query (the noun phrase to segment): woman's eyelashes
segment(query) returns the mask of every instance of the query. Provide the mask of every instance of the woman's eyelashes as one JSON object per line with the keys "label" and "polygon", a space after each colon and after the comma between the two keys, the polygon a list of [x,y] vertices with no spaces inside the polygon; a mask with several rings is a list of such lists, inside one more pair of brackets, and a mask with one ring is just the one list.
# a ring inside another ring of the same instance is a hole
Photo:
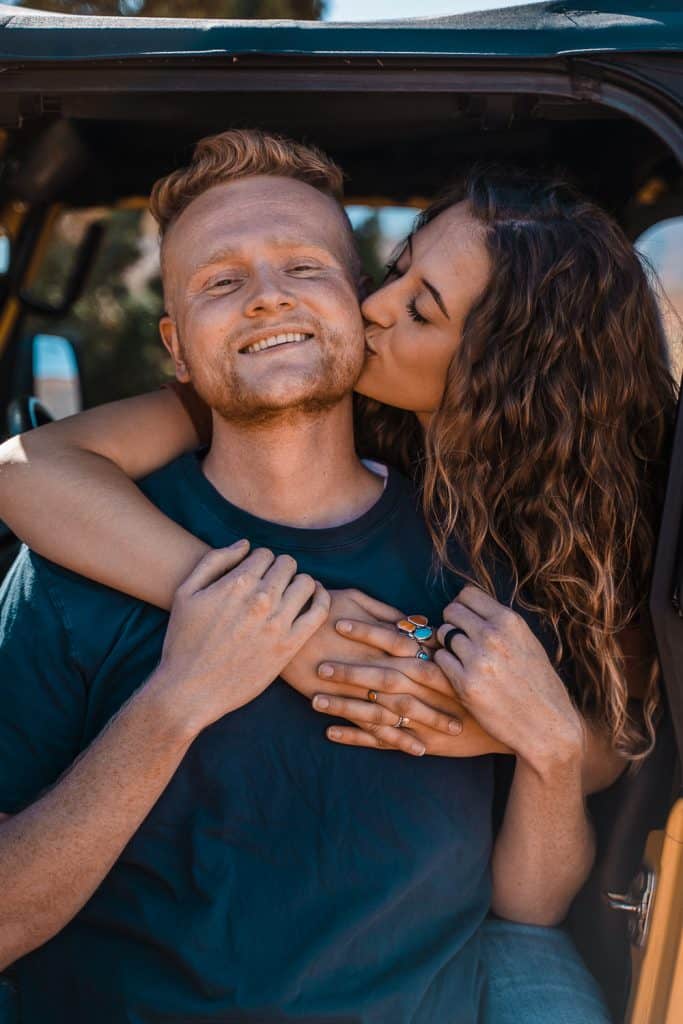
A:
{"label": "woman's eyelashes", "polygon": [[416,303],[416,297],[413,297],[407,304],[406,309],[411,319],[415,322],[421,325],[427,324],[428,322],[427,318],[423,317],[417,308]]}

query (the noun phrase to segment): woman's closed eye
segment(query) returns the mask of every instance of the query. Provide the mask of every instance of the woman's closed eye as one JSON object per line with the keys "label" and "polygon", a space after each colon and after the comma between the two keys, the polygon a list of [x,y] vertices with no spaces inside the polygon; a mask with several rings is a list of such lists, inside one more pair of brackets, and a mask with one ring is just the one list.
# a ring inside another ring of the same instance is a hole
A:
{"label": "woman's closed eye", "polygon": [[415,322],[421,325],[426,325],[429,321],[418,311],[416,303],[416,297],[412,297],[407,304],[406,308],[411,319]]}

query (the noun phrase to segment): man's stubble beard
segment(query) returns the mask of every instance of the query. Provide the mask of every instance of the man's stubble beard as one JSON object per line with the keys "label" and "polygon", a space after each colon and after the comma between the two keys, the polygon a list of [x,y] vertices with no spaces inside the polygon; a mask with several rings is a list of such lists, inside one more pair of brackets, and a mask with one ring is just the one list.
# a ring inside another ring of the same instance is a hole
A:
{"label": "man's stubble beard", "polygon": [[221,373],[214,371],[210,376],[195,372],[193,359],[179,338],[180,347],[196,392],[215,413],[227,422],[246,427],[260,427],[275,422],[281,423],[319,415],[337,405],[351,393],[362,369],[364,342],[359,341],[359,355],[347,350],[344,360],[339,359],[339,353],[347,348],[336,333],[327,333],[320,361],[310,372],[311,391],[290,402],[270,402],[252,391],[236,371],[234,358],[226,357]]}

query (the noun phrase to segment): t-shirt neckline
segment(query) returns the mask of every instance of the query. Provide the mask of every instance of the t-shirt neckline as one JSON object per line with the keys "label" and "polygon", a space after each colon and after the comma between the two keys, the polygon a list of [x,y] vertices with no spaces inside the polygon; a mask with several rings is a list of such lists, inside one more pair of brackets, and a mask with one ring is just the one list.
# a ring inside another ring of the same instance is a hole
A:
{"label": "t-shirt neckline", "polygon": [[336,526],[309,529],[270,522],[243,509],[226,499],[207,478],[202,469],[202,461],[208,449],[203,448],[181,457],[180,461],[186,482],[202,505],[231,530],[253,542],[261,537],[268,546],[276,546],[292,550],[308,550],[344,546],[365,537],[386,521],[395,510],[400,497],[410,490],[410,483],[391,467],[387,467],[386,485],[382,493],[374,504],[357,518]]}

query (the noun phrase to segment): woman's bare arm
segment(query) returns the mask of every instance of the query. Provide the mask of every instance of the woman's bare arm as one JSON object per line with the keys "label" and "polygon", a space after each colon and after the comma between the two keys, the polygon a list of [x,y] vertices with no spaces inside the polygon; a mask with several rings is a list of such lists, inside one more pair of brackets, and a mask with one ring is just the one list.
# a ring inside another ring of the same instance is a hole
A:
{"label": "woman's bare arm", "polygon": [[74,417],[52,423],[6,441],[0,448],[0,516],[15,534],[42,555],[70,569],[168,610],[178,586],[209,548],[206,544],[158,511],[133,482],[201,443],[196,430],[180,399],[171,390],[164,390],[100,406]]}

